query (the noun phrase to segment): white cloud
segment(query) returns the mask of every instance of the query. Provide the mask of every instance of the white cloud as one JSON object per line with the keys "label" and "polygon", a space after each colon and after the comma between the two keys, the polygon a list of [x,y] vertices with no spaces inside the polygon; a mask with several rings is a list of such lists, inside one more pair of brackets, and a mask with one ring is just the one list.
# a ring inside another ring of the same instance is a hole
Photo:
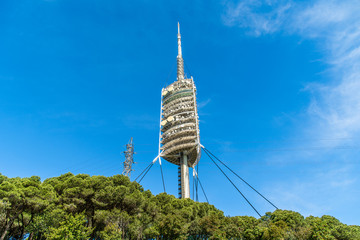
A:
{"label": "white cloud", "polygon": [[307,110],[308,118],[313,120],[311,126],[305,126],[312,128],[310,132],[318,138],[329,137],[337,138],[358,136],[360,132],[360,16],[360,4],[356,1],[327,1],[321,0],[315,1],[310,4],[302,2],[296,3],[289,1],[278,1],[274,0],[262,1],[245,0],[236,4],[229,2],[225,4],[225,13],[223,17],[224,24],[231,26],[237,26],[248,29],[252,34],[258,36],[282,31],[291,34],[296,34],[304,38],[316,39],[324,54],[324,60],[329,66],[328,72],[332,76],[326,84],[313,83],[304,88],[312,94],[312,100]]}
{"label": "white cloud", "polygon": [[211,99],[209,98],[204,101],[199,101],[197,105],[199,110],[200,109],[201,109],[208,105],[211,101]]}
{"label": "white cloud", "polygon": [[224,23],[230,26],[234,26],[234,25],[251,29],[250,33],[258,36],[263,34],[272,33],[278,30],[281,26],[286,17],[286,12],[291,8],[291,2],[277,1],[264,1],[256,0],[254,1],[241,1],[240,3],[236,4],[230,2],[226,4],[226,13],[223,17]]}
{"label": "white cloud", "polygon": [[[251,35],[259,37],[266,34],[272,34],[276,32],[297,35],[304,39],[312,39],[317,43],[324,56],[323,60],[328,66],[326,73],[329,77],[327,83],[311,83],[304,89],[311,94],[311,101],[305,113],[298,113],[299,116],[306,116],[308,124],[299,124],[298,129],[295,134],[305,138],[322,139],[338,139],[335,141],[323,142],[320,147],[326,147],[330,150],[325,152],[295,153],[271,155],[268,162],[280,162],[306,160],[311,159],[315,162],[336,158],[338,162],[343,162],[344,168],[338,169],[338,165],[317,167],[317,172],[313,179],[298,182],[294,179],[279,186],[278,199],[285,199],[283,204],[295,210],[300,208],[305,212],[316,214],[323,214],[330,209],[335,207],[339,199],[325,202],[320,200],[315,204],[308,205],[309,199],[319,199],[330,198],[333,191],[356,185],[357,177],[349,175],[352,169],[348,159],[354,159],[354,154],[350,157],[348,153],[342,153],[336,152],[340,146],[345,144],[359,145],[348,139],[359,139],[360,133],[360,2],[351,0],[344,1],[338,0],[318,0],[310,2],[276,1],[258,1],[247,0],[236,3],[226,3],[223,19],[225,25],[245,28]],[[313,146],[313,142],[309,141],[308,143],[301,143],[304,148]],[[306,193],[310,189],[321,189],[320,193]],[[289,206],[289,201],[296,205]]]}
{"label": "white cloud", "polygon": [[282,182],[274,185],[269,199],[276,199],[276,203],[283,209],[291,209],[300,212],[304,215],[307,216],[311,215],[320,216],[326,213],[328,214],[334,211],[335,206],[342,205],[339,202],[339,196],[347,200],[352,199],[357,197],[348,194],[352,188],[352,184],[356,182],[356,179],[349,173],[351,166],[349,166],[338,168],[333,168],[332,165],[318,169],[314,169],[311,176],[306,182],[300,179],[293,181]]}

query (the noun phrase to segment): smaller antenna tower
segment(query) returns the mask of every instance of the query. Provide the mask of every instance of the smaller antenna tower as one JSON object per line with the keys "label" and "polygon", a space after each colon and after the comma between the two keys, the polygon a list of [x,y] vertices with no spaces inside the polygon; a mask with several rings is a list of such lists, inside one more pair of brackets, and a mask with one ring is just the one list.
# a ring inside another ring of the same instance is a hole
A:
{"label": "smaller antenna tower", "polygon": [[132,164],[135,164],[134,159],[133,161],[134,149],[133,139],[132,136],[128,144],[126,144],[126,151],[124,151],[125,156],[125,160],[123,164],[124,166],[123,172],[122,174],[129,177],[130,179],[131,175],[131,172],[135,170],[132,169]]}

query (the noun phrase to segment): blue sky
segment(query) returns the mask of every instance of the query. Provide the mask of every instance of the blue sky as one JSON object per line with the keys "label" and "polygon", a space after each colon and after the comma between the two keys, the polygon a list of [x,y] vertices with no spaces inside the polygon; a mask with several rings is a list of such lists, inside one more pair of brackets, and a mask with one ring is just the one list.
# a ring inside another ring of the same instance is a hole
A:
{"label": "blue sky", "polygon": [[[157,154],[160,98],[161,88],[175,80],[177,20],[181,25],[183,52],[187,75],[192,75],[197,86],[202,144],[219,157],[280,208],[298,211],[304,215],[333,215],[346,224],[359,224],[359,190],[360,88],[360,4],[356,1],[280,1],[181,1],[81,1],[59,0],[37,1],[0,1],[0,173],[12,177],[38,175],[43,179],[68,172],[110,176],[122,172],[123,150],[130,137],[134,137],[136,155],[135,178]],[[199,174],[210,202],[229,215],[256,215],[204,154],[199,166]],[[168,193],[177,195],[177,167],[163,160],[164,171]],[[155,194],[162,192],[159,167],[157,164],[141,183]],[[274,209],[233,178],[261,214]],[[200,193],[200,201],[206,200]]]}

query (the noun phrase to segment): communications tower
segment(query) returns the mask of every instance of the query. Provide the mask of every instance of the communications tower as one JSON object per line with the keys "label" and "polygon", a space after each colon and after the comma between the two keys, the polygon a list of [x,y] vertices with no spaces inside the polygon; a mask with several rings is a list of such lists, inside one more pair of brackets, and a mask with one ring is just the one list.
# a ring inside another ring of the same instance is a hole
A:
{"label": "communications tower", "polygon": [[182,56],[180,26],[178,22],[178,29],[177,40],[178,44],[177,67],[177,80],[166,87],[162,89],[161,120],[160,133],[160,156],[169,162],[178,166],[179,172],[179,194],[180,198],[190,198],[189,167],[193,168],[193,171],[199,160],[201,147],[200,143],[198,118],[196,96],[196,88],[192,77],[186,78],[184,71],[184,62]]}
{"label": "communications tower", "polygon": [[125,160],[123,164],[124,166],[124,168],[122,174],[129,177],[130,179],[131,175],[132,170],[133,172],[132,165],[134,162],[133,158],[134,152],[133,138],[131,136],[131,138],[128,144],[126,144],[126,151],[124,151],[125,156]]}

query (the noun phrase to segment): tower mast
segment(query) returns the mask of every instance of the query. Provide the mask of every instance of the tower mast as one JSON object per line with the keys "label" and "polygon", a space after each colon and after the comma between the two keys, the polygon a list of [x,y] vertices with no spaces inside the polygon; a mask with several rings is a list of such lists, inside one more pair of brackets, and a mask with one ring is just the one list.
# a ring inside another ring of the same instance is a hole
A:
{"label": "tower mast", "polygon": [[[180,189],[179,193],[181,193],[181,198],[190,198],[190,190],[189,177],[188,156],[188,152],[185,150],[180,153],[180,163],[179,168],[180,178],[179,185]],[[182,56],[181,40],[180,29],[180,25],[178,21],[178,32],[177,36],[178,42],[178,46],[177,67],[177,81],[181,81],[185,79],[184,74],[184,62]]]}
{"label": "tower mast", "polygon": [[181,40],[180,29],[180,25],[178,21],[178,32],[177,36],[178,42],[178,48],[177,65],[177,80],[183,80],[184,78],[184,62],[182,56]]}
{"label": "tower mast", "polygon": [[187,79],[184,72],[184,63],[182,55],[180,28],[179,22],[178,24],[177,46],[178,44],[177,67],[177,80],[166,87],[162,89],[162,96],[161,135],[160,139],[161,149],[161,157],[167,161],[178,166],[179,188],[179,198],[190,198],[189,167],[195,167],[200,158],[200,149],[198,119],[196,99],[196,88],[192,77]]}

